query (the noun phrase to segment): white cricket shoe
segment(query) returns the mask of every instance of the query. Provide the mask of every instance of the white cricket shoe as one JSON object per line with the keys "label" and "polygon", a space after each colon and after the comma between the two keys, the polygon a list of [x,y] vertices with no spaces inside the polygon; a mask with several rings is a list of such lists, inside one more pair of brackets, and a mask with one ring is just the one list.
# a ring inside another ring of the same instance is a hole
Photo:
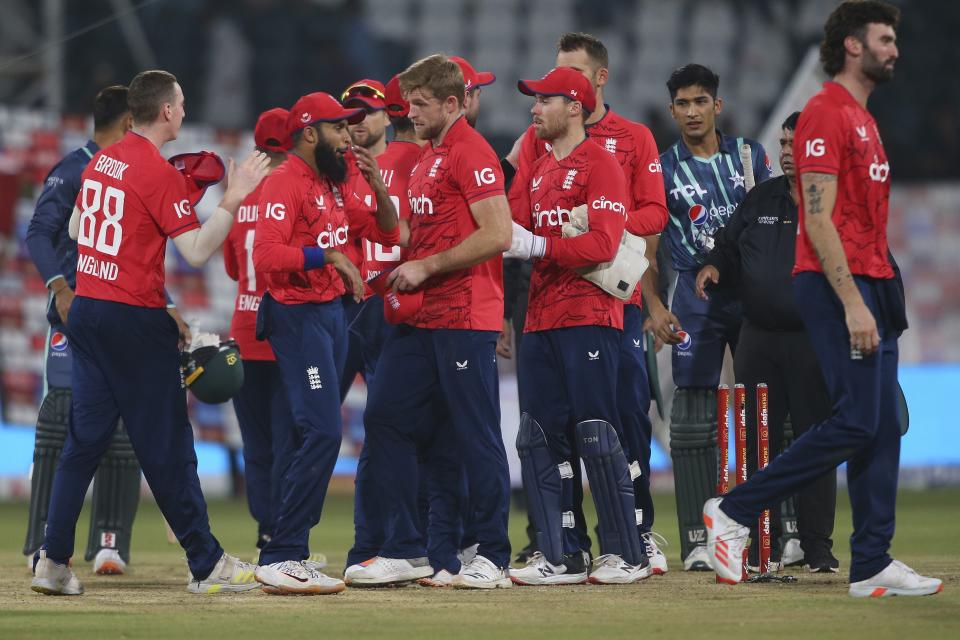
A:
{"label": "white cricket shoe", "polygon": [[369,586],[384,586],[409,582],[432,576],[434,573],[427,557],[408,559],[387,558],[378,556],[347,568],[344,574],[344,579],[347,585],[360,587]]}
{"label": "white cricket shoe", "polygon": [[457,557],[461,564],[461,566],[469,564],[476,557],[479,544],[478,542],[468,547],[463,548],[458,552]]}
{"label": "white cricket shoe", "polygon": [[849,595],[853,597],[869,597],[873,598],[899,596],[915,596],[932,595],[940,592],[943,588],[942,580],[919,575],[912,568],[897,560],[893,560],[884,570],[868,579],[850,584]]}
{"label": "white cricket shoe", "polygon": [[445,569],[441,569],[430,577],[422,578],[417,581],[419,585],[427,587],[442,588],[452,586],[454,575]]}
{"label": "white cricket shoe", "polygon": [[508,588],[512,587],[509,568],[500,568],[482,555],[476,555],[470,563],[462,566],[459,574],[453,578],[452,587],[460,589],[487,589]]}
{"label": "white cricket shoe", "polygon": [[684,571],[708,571],[713,569],[706,545],[697,545],[683,561],[684,567]]}
{"label": "white cricket shoe", "polygon": [[190,593],[203,594],[214,594],[222,592],[241,592],[256,589],[258,585],[254,576],[256,566],[224,553],[207,578],[197,579],[191,574],[187,589]]}
{"label": "white cricket shoe", "polygon": [[800,543],[800,539],[790,537],[784,545],[781,555],[781,563],[783,567],[804,565],[805,555]]}
{"label": "white cricket shoe", "polygon": [[46,550],[40,549],[39,558],[34,567],[34,576],[31,583],[31,590],[47,595],[80,595],[84,593],[83,586],[68,565],[57,563],[46,556]]}
{"label": "white cricket shoe", "polygon": [[565,562],[558,565],[551,564],[540,551],[536,551],[531,557],[523,568],[510,570],[510,578],[514,584],[528,586],[557,585],[583,584],[587,582],[588,577],[587,564],[582,552],[564,557]]}
{"label": "white cricket shoe", "polygon": [[93,565],[93,570],[96,575],[123,575],[125,572],[126,564],[115,549],[103,548],[96,554]]}
{"label": "white cricket shoe", "polygon": [[315,553],[310,553],[307,559],[303,560],[304,566],[315,571],[320,571],[328,566],[328,560],[326,555],[322,553],[317,552]]}
{"label": "white cricket shoe", "polygon": [[668,543],[664,537],[652,531],[644,533],[641,537],[646,550],[649,560],[651,570],[653,575],[665,575],[668,571],[667,558],[659,547],[659,544],[667,545]]}
{"label": "white cricket shoe", "polygon": [[603,554],[594,559],[592,568],[588,581],[592,584],[632,584],[653,575],[650,563],[633,565],[625,561],[621,556],[613,554]]}
{"label": "white cricket shoe", "polygon": [[257,582],[261,584],[264,592],[273,595],[325,595],[338,593],[344,591],[346,587],[345,583],[341,580],[333,578],[305,566],[305,562],[289,560],[256,567],[255,576]]}
{"label": "white cricket shoe", "polygon": [[749,528],[742,525],[727,516],[720,508],[721,498],[710,498],[706,502],[703,509],[703,518],[707,531],[707,552],[712,565],[720,581],[730,584],[736,584],[741,581],[743,569],[743,552],[748,540]]}

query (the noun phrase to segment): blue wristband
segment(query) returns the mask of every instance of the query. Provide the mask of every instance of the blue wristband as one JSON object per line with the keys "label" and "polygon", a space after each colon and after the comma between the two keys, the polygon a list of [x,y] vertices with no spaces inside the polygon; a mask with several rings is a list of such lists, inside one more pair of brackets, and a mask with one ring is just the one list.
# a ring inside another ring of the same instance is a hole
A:
{"label": "blue wristband", "polygon": [[325,266],[325,257],[324,250],[319,247],[303,247],[304,261],[304,270],[306,271],[319,268]]}

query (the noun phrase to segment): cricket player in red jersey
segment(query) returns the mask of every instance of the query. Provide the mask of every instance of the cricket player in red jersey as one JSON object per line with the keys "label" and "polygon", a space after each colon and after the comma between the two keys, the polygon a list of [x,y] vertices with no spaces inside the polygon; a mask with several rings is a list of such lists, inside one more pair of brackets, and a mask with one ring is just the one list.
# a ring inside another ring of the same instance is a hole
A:
{"label": "cricket player in red jersey", "polygon": [[480,110],[480,98],[482,87],[492,84],[496,79],[495,75],[491,72],[485,71],[477,71],[470,62],[460,56],[450,56],[450,60],[460,66],[465,82],[465,97],[463,107],[464,115],[471,127],[476,128]]}
{"label": "cricket player in red jersey", "polygon": [[[636,522],[633,488],[619,424],[617,382],[623,324],[623,303],[573,270],[613,261],[626,225],[626,182],[614,156],[588,141],[583,122],[597,106],[594,88],[585,76],[571,67],[557,67],[538,81],[519,81],[520,92],[537,97],[532,110],[536,137],[551,144],[550,152],[520,170],[510,191],[514,222],[513,247],[505,256],[535,260],[520,356],[526,375],[522,378],[521,419],[517,440],[529,510],[534,523],[539,549],[524,568],[511,572],[514,583],[529,585],[585,583],[588,579],[589,552],[581,547],[573,516],[573,467],[583,455],[599,517],[601,554],[596,560],[588,580],[599,584],[630,583],[650,576],[649,560],[635,528]],[[574,212],[585,208],[587,232],[568,238]],[[567,435],[573,431],[579,446],[573,446]]]}
{"label": "cricket player in red jersey", "polygon": [[[241,202],[235,222],[223,246],[224,264],[228,275],[239,283],[229,335],[236,340],[244,365],[244,383],[233,402],[243,441],[245,485],[249,509],[258,526],[257,548],[262,548],[272,536],[276,507],[280,502],[279,485],[282,472],[279,456],[274,455],[273,424],[284,423],[283,432],[292,433],[293,418],[273,351],[268,342],[257,340],[255,336],[256,316],[266,284],[262,273],[258,274],[254,268],[253,256],[259,201],[263,182]],[[291,143],[287,129],[288,110],[276,107],[261,114],[254,129],[255,148],[269,157],[271,171],[284,162]],[[277,442],[278,451],[285,448]]]}
{"label": "cricket player in red jersey", "polygon": [[385,191],[375,161],[362,149],[356,150],[358,166],[377,197],[376,211],[357,210],[351,193],[344,192],[347,168],[344,156],[350,146],[348,122],[358,123],[364,116],[361,109],[345,109],[334,97],[320,91],[301,97],[291,109],[287,123],[294,142],[289,158],[268,177],[260,193],[253,263],[258,273],[263,273],[266,287],[257,316],[257,338],[268,339],[276,357],[295,422],[293,435],[274,432],[274,440],[289,444],[289,449],[277,453],[285,467],[273,534],[261,551],[256,577],[267,593],[329,594],[344,590],[344,582],[326,576],[304,561],[308,559],[309,530],[319,521],[328,484],[339,451],[341,436],[339,381],[347,346],[341,299],[347,288],[359,301],[364,290],[358,269],[342,251],[352,234],[390,244],[398,243],[397,215]]}
{"label": "cricket player in red jersey", "polygon": [[509,474],[501,435],[495,344],[502,322],[503,302],[501,253],[510,247],[510,215],[498,158],[486,141],[463,118],[464,80],[460,67],[442,55],[434,55],[417,62],[398,76],[418,137],[427,141],[412,172],[407,191],[411,212],[408,259],[388,275],[388,284],[398,291],[422,293],[422,306],[408,323],[394,327],[384,346],[376,377],[368,392],[365,426],[371,461],[388,508],[387,537],[377,558],[366,564],[350,566],[344,576],[353,584],[382,584],[415,580],[433,575],[419,527],[417,457],[426,441],[455,434],[453,445],[465,463],[471,512],[477,519],[478,554],[458,572],[452,586],[466,588],[509,588],[507,520],[509,507]]}
{"label": "cricket player in red jersey", "polygon": [[69,235],[78,242],[77,287],[69,318],[74,351],[72,421],[54,480],[44,544],[34,565],[33,590],[50,595],[80,595],[84,589],[68,566],[72,554],[76,522],[99,459],[109,446],[118,417],[122,417],[135,452],[160,509],[185,551],[191,574],[188,590],[197,594],[255,589],[251,566],[225,553],[211,532],[196,469],[197,463],[181,380],[177,325],[167,312],[164,291],[164,254],[168,237],[191,265],[200,266],[223,244],[242,199],[255,188],[267,171],[267,157],[255,152],[239,165],[230,164],[228,185],[219,207],[202,226],[198,221],[189,200],[183,176],[159,152],[164,143],[176,139],[185,115],[183,91],[172,74],[156,70],[139,73],[129,85],[128,102],[135,126],[120,141],[96,153],[83,173],[81,187],[69,224]]}
{"label": "cricket player in red jersey", "polygon": [[[609,60],[606,47],[594,36],[582,33],[565,33],[558,40],[556,66],[576,69],[589,80],[597,96],[597,108],[586,121],[587,138],[615,156],[626,178],[628,193],[626,230],[636,236],[658,235],[665,226],[668,216],[658,150],[651,132],[645,125],[631,121],[614,112],[604,101],[604,88],[609,76]],[[650,492],[650,465],[652,426],[648,416],[650,397],[645,358],[641,311],[641,288],[638,284],[629,304],[625,305],[620,367],[618,371],[618,403],[625,441],[623,445],[630,461],[639,520],[637,528],[650,558],[653,572],[658,575],[667,572],[666,556],[660,551],[653,531],[654,506]],[[519,171],[550,151],[551,143],[536,136],[535,128],[531,126],[521,139],[517,161]],[[579,481],[574,483],[577,498],[575,504],[578,526],[582,529],[581,544],[587,550],[590,545],[583,522]],[[573,471],[579,478],[579,467]]]}
{"label": "cricket player in red jersey", "polygon": [[800,223],[794,271],[794,289],[833,403],[834,414],[799,437],[784,453],[724,497],[707,500],[702,513],[708,532],[707,546],[714,569],[722,582],[737,583],[741,578],[740,562],[750,526],[764,509],[772,508],[815,479],[846,461],[853,525],[849,596],[857,597],[915,596],[935,594],[943,588],[942,580],[920,575],[888,554],[894,531],[900,444],[897,398],[898,337],[907,326],[903,294],[890,263],[886,232],[891,169],[874,119],[865,107],[874,87],[891,79],[898,54],[895,29],[899,22],[900,10],[882,1],[846,1],[834,10],[826,22],[821,50],[823,70],[834,79],[807,103],[799,119],[794,142],[800,183]]}

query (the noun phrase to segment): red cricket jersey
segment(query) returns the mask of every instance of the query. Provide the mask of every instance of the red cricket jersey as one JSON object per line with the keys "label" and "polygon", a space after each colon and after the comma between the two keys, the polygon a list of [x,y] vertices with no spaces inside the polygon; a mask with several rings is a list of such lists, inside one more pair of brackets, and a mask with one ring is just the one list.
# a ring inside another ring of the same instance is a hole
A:
{"label": "red cricket jersey", "polygon": [[[524,332],[528,332],[576,326],[606,326],[623,329],[623,303],[580,276],[572,268],[598,264],[613,260],[625,228],[628,198],[625,179],[614,156],[585,140],[563,160],[557,160],[552,152],[543,155],[531,166],[523,169],[511,187],[510,202],[514,220],[537,235],[548,238],[544,258],[534,261]],[[570,210],[582,204],[588,205],[588,232],[574,238],[562,238],[562,225],[569,221]]]}
{"label": "red cricket jersey", "polygon": [[[461,117],[448,130],[441,145],[426,144],[421,150],[410,176],[407,193],[411,211],[410,228],[409,260],[421,259],[455,247],[478,228],[469,207],[473,203],[504,193],[504,181],[498,157],[485,139]],[[409,324],[420,327],[501,331],[503,320],[502,256],[496,255],[476,266],[439,275],[428,280],[423,287],[424,295],[422,308]]]}
{"label": "red cricket jersey", "polygon": [[[605,105],[607,110],[603,118],[587,127],[588,139],[615,156],[627,181],[628,207],[626,230],[635,235],[644,236],[660,234],[669,220],[658,149],[651,132],[645,125],[631,121],[610,110],[609,106]],[[536,138],[532,124],[526,131],[519,154],[519,165],[521,169],[547,153],[551,148],[548,142]],[[641,288],[639,282],[630,303],[642,306]]]}
{"label": "red cricket jersey", "polygon": [[167,240],[200,226],[187,195],[183,176],[163,158],[155,145],[139,134],[128,132],[120,141],[98,152],[84,170],[76,203],[81,212],[78,241],[77,295],[150,308],[166,308],[164,259]]}
{"label": "red cricket jersey", "polygon": [[[420,146],[413,142],[395,141],[388,144],[386,151],[376,158],[387,191],[401,220],[410,220],[410,204],[406,194],[410,173],[415,164],[420,153]],[[385,271],[396,267],[401,259],[401,248],[396,245],[384,245],[365,238],[364,243],[364,266],[363,275],[366,282]]]}
{"label": "red cricket jersey", "polygon": [[331,265],[304,272],[303,248],[315,246],[346,252],[350,234],[372,237],[382,242],[398,243],[399,233],[396,229],[389,233],[380,231],[371,213],[358,211],[352,203],[346,205],[341,186],[317,175],[299,156],[292,155],[265,179],[258,204],[258,217],[254,247],[254,263],[257,274],[262,273],[266,289],[274,299],[285,304],[320,303],[332,300],[346,293],[343,281]]}
{"label": "red cricket jersey", "polygon": [[263,181],[242,202],[236,215],[234,223],[224,243],[223,252],[225,269],[230,278],[238,282],[238,289],[229,333],[237,342],[241,356],[245,360],[274,361],[275,357],[268,342],[257,340],[255,336],[256,316],[265,287],[263,274],[258,274],[254,267],[253,259],[259,198],[263,185]]}
{"label": "red cricket jersey", "polygon": [[[888,248],[886,232],[890,183],[890,169],[875,120],[842,85],[827,81],[820,92],[813,96],[804,108],[798,121],[793,146],[799,177],[806,173],[823,173],[837,176],[837,197],[832,216],[852,274],[887,279],[895,277],[888,259]],[[805,271],[822,272],[822,268],[804,227],[805,210],[803,189],[800,189],[799,217],[794,274]]]}

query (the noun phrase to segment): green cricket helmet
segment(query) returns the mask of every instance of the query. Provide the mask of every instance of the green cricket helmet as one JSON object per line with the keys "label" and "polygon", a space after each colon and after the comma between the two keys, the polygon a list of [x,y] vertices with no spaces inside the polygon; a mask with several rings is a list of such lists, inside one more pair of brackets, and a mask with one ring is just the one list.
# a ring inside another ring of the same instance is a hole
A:
{"label": "green cricket helmet", "polygon": [[238,393],[244,382],[244,369],[236,343],[233,339],[222,342],[218,345],[203,346],[182,354],[181,361],[184,383],[201,402],[212,404],[224,403]]}

